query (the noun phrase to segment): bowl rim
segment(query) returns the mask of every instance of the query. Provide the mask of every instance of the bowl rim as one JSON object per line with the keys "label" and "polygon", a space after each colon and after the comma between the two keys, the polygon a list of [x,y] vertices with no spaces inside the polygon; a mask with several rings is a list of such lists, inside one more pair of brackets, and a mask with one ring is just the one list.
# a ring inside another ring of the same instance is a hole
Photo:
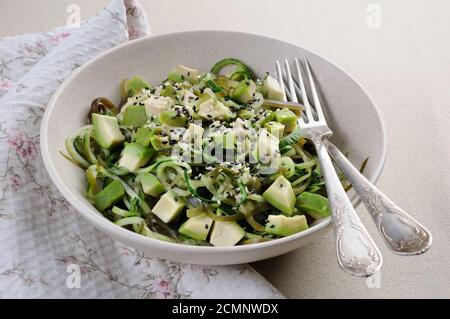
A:
{"label": "bowl rim", "polygon": [[[364,87],[352,76],[344,70],[321,55],[293,43],[259,34],[235,31],[221,30],[192,30],[188,31],[165,33],[153,36],[148,36],[121,44],[97,55],[72,72],[62,83],[55,92],[48,103],[41,123],[40,134],[40,146],[42,159],[52,181],[60,192],[80,215],[96,228],[107,234],[111,234],[121,242],[132,242],[140,247],[147,246],[153,246],[157,249],[164,249],[168,251],[184,251],[188,253],[241,253],[279,246],[296,241],[311,234],[330,227],[332,223],[331,216],[324,219],[306,230],[296,234],[274,240],[247,245],[224,247],[185,245],[178,243],[167,242],[151,238],[135,233],[117,225],[105,218],[92,207],[88,207],[75,196],[71,192],[60,177],[53,163],[48,146],[48,130],[49,120],[58,99],[65,88],[78,74],[106,56],[114,53],[128,46],[132,46],[138,43],[168,37],[202,33],[206,34],[217,33],[232,35],[240,35],[278,41],[298,47],[322,59],[344,73],[368,98],[374,108],[376,117],[381,126],[382,148],[381,160],[378,164],[370,180],[374,183],[379,179],[385,163],[387,152],[387,137],[385,125],[380,111],[373,99]],[[361,202],[356,196],[353,204],[357,205]]]}

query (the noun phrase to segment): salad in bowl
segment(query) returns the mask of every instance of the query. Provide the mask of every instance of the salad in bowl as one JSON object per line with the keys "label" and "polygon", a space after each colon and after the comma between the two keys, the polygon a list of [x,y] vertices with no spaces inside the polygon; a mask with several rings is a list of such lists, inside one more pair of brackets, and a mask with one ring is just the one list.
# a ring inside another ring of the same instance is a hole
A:
{"label": "salad in bowl", "polygon": [[301,108],[284,102],[284,93],[277,80],[268,74],[260,79],[240,60],[228,58],[218,62],[206,73],[181,65],[172,70],[160,85],[153,86],[138,76],[121,81],[121,105],[114,105],[108,98],[100,97],[93,100],[84,126],[66,138],[67,159],[85,170],[87,185],[85,196],[103,216],[118,225],[147,237],[175,243],[208,246],[226,246],[243,245],[273,240],[303,231],[315,220],[331,216],[324,183],[313,146],[303,138],[297,120],[301,113]]}

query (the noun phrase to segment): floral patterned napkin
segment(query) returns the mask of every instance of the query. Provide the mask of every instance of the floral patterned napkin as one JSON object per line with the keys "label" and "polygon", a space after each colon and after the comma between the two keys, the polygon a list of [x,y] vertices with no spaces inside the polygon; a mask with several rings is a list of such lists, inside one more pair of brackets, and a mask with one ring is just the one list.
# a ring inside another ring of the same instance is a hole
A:
{"label": "floral patterned napkin", "polygon": [[278,298],[282,297],[268,282],[248,265],[215,267],[185,264],[153,257],[114,241],[87,224],[58,192],[49,180],[39,154],[39,132],[41,119],[48,101],[61,82],[76,68],[99,53],[126,41],[147,35],[149,30],[145,14],[135,0],[114,0],[102,12],[77,28],[62,27],[47,33],[22,35],[0,39],[0,240],[1,244],[0,263],[0,298]]}

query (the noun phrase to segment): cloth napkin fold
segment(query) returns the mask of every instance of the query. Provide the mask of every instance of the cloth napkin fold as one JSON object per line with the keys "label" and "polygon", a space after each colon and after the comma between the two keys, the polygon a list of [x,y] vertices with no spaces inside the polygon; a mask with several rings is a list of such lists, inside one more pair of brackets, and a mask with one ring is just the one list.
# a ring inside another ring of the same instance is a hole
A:
{"label": "cloth napkin fold", "polygon": [[114,0],[100,13],[77,28],[58,28],[47,33],[22,35],[0,39],[0,240],[1,244],[0,261],[0,298],[278,298],[282,297],[267,281],[248,265],[230,266],[202,266],[179,263],[150,256],[113,240],[87,224],[58,192],[48,177],[39,154],[39,132],[42,115],[51,96],[63,80],[75,69],[99,53],[126,41],[147,35],[149,31],[146,15],[136,0]]}

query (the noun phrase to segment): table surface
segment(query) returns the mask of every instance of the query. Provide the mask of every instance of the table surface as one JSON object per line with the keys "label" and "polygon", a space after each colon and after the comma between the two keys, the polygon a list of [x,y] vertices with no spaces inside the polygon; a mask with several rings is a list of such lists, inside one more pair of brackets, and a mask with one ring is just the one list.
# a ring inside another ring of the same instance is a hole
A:
{"label": "table surface", "polygon": [[[365,87],[381,110],[386,125],[388,137],[388,156],[378,186],[407,211],[425,224],[433,234],[434,244],[429,252],[420,257],[398,257],[387,250],[379,237],[374,236],[384,256],[384,266],[379,276],[369,280],[352,277],[341,272],[336,265],[332,234],[328,233],[322,240],[290,254],[252,264],[286,296],[292,298],[450,298],[450,208],[450,171],[447,167],[450,162],[450,79],[450,21],[448,17],[450,2],[445,0],[424,1],[352,0],[337,1],[329,0],[310,1],[268,0],[249,1],[233,0],[175,0],[167,1],[141,0],[148,14],[153,34],[190,30],[218,29],[243,31],[271,36],[300,45],[327,58],[350,73]],[[82,19],[88,19],[102,8],[109,0],[0,0],[0,36],[43,31],[65,24],[68,16],[67,6],[73,2],[80,6]],[[364,207],[360,206],[357,210],[373,235],[375,230]],[[379,22],[379,28],[373,28],[373,22]]]}

